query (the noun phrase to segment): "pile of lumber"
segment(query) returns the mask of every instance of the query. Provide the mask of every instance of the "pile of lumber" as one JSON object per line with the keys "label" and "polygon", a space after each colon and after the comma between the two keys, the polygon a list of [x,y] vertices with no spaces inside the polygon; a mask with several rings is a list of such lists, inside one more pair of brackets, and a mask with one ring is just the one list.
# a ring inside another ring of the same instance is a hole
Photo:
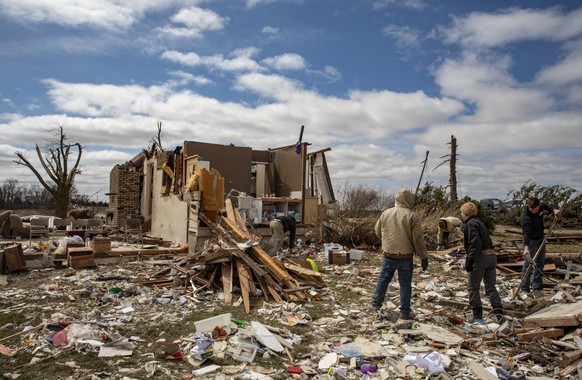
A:
{"label": "pile of lumber", "polygon": [[516,334],[518,342],[537,342],[539,346],[546,349],[553,354],[557,354],[561,356],[561,369],[560,376],[566,376],[575,372],[578,364],[582,359],[582,301],[578,301],[570,295],[572,303],[563,303],[553,304],[543,309],[524,318],[524,328],[516,330]]}
{"label": "pile of lumber", "polygon": [[233,302],[233,289],[239,287],[246,312],[250,313],[250,297],[254,294],[260,294],[269,302],[271,297],[277,304],[285,301],[298,302],[305,301],[312,297],[311,289],[322,287],[324,283],[322,274],[289,261],[284,262],[278,258],[269,256],[258,244],[253,244],[255,238],[247,229],[237,209],[233,208],[229,198],[226,202],[226,216],[219,217],[217,222],[212,221],[201,212],[198,217],[212,230],[215,236],[220,239],[220,244],[192,256],[188,256],[177,269],[183,272],[187,277],[187,282],[191,283],[194,290],[223,288],[225,303],[229,304]]}

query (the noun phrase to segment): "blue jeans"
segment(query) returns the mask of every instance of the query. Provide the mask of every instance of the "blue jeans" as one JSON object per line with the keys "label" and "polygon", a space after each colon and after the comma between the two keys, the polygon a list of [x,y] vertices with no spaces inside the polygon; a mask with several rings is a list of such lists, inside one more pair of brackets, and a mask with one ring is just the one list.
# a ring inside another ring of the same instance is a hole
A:
{"label": "blue jeans", "polygon": [[398,278],[400,286],[400,312],[403,314],[409,314],[411,311],[410,307],[412,291],[413,259],[395,259],[384,257],[376,288],[372,302],[372,306],[377,308],[381,307],[384,301],[388,287],[396,271],[398,271]]}
{"label": "blue jeans", "polygon": [[[543,290],[543,270],[545,262],[546,248],[545,244],[537,258],[535,263],[531,263],[533,267],[533,275],[532,290]],[[543,241],[543,237],[542,239],[532,239],[529,244],[530,250],[530,255],[532,259],[533,259]],[[521,288],[522,291],[529,292],[530,290],[530,279],[532,272],[530,269],[530,273],[524,281]],[[531,262],[525,261],[522,270],[521,277],[523,278],[528,267],[530,263]]]}

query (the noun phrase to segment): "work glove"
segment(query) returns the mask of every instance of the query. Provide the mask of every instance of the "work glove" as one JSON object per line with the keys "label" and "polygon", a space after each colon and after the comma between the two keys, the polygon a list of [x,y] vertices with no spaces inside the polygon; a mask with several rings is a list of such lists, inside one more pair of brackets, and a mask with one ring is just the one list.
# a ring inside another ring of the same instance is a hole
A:
{"label": "work glove", "polygon": [[469,274],[474,268],[474,260],[470,259],[466,259],[464,268]]}
{"label": "work glove", "polygon": [[428,258],[423,258],[421,261],[421,265],[422,271],[426,271],[428,269],[428,265],[429,261]]}

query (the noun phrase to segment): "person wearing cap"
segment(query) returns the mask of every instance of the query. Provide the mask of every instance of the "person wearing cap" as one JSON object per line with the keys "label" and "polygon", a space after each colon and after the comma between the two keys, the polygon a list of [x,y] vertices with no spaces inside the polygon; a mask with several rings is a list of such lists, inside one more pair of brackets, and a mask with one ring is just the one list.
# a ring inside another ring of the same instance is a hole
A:
{"label": "person wearing cap", "polygon": [[500,323],[504,320],[504,316],[501,299],[496,286],[496,268],[497,258],[489,232],[483,222],[476,216],[478,211],[477,206],[472,202],[466,202],[461,207],[461,216],[464,222],[464,235],[463,239],[465,252],[466,252],[465,269],[468,273],[468,282],[469,302],[472,309],[472,317],[468,321],[478,324],[485,324],[483,317],[483,309],[480,294],[479,294],[481,282],[483,282],[485,287],[485,292],[489,299],[494,313]]}
{"label": "person wearing cap", "polygon": [[415,202],[415,195],[409,189],[399,189],[395,199],[395,206],[384,211],[375,225],[375,233],[380,239],[384,257],[372,302],[371,308],[376,311],[380,310],[385,298],[388,287],[395,273],[398,272],[398,277],[400,288],[400,319],[413,319],[416,315],[410,308],[412,292],[413,259],[414,255],[420,256],[422,269],[426,271],[428,267],[428,252],[426,247],[420,218],[412,209]]}
{"label": "person wearing cap", "polygon": [[443,217],[438,220],[437,246],[437,250],[441,250],[445,249],[449,247],[449,236],[452,232],[458,240],[463,240],[463,235],[461,229],[462,223],[461,219],[453,216]]}
{"label": "person wearing cap", "polygon": [[[560,217],[560,210],[552,208],[535,197],[532,197],[527,199],[527,207],[525,207],[521,222],[524,250],[524,255],[525,263],[522,268],[521,278],[523,279],[529,265],[534,265],[533,272],[532,291],[543,291],[543,269],[545,262],[546,246],[540,247],[544,239],[544,216],[550,214]],[[530,292],[530,284],[531,270],[529,275],[523,282],[520,290],[526,292]],[[531,263],[532,258],[531,255],[536,255],[538,250],[540,251],[536,258],[535,263]]]}

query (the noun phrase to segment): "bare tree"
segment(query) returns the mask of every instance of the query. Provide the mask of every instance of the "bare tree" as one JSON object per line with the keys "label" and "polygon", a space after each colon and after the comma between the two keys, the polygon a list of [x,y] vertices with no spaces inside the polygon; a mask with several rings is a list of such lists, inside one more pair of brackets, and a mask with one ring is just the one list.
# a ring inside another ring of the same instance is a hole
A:
{"label": "bare tree", "polygon": [[[15,153],[19,160],[14,162],[19,165],[23,165],[31,170],[37,178],[41,185],[54,197],[55,205],[55,215],[58,217],[66,217],[69,205],[71,190],[74,184],[75,176],[81,173],[79,166],[82,154],[82,146],[78,143],[69,144],[66,137],[62,126],[59,126],[59,133],[58,137],[45,147],[46,151],[44,156],[38,144],[35,145],[38,158],[48,177],[49,178],[45,178],[20,151]],[[76,160],[73,166],[69,170],[69,160],[72,148],[76,148],[78,152]]]}

